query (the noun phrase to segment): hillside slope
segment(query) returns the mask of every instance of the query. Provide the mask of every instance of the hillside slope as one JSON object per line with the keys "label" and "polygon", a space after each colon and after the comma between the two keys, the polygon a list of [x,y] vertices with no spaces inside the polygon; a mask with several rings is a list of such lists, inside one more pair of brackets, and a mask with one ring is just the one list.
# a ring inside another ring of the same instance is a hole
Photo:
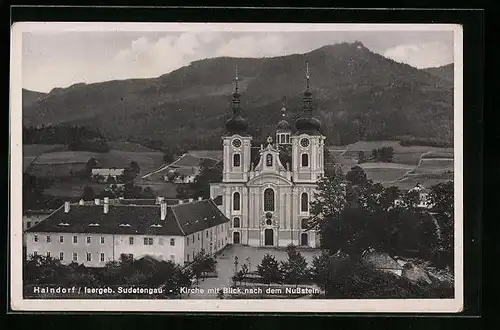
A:
{"label": "hillside slope", "polygon": [[430,68],[422,69],[426,72],[432,75],[446,80],[453,83],[454,79],[454,65],[453,63],[442,66]]}
{"label": "hillside slope", "polygon": [[390,139],[402,135],[426,138],[431,137],[451,141],[453,122],[453,86],[450,82],[407,65],[395,62],[372,52],[360,43],[343,43],[323,47],[308,53],[271,58],[233,58],[223,57],[198,61],[157,78],[114,81],[91,84],[79,84],[63,89],[52,90],[45,98],[23,107],[24,125],[70,122],[96,126],[110,138],[154,139],[195,149],[220,149],[220,137],[224,129],[224,122],[230,112],[231,96],[233,90],[234,68],[237,63],[240,77],[241,104],[244,116],[248,118],[251,132],[260,140],[273,132],[279,117],[282,99],[286,97],[290,120],[295,119],[302,106],[302,94],[305,86],[304,65],[308,60],[316,116],[320,119],[329,144],[346,144],[362,139]]}
{"label": "hillside slope", "polygon": [[25,89],[23,89],[22,92],[22,99],[23,107],[26,107],[42,99],[48,95],[45,93],[33,91]]}

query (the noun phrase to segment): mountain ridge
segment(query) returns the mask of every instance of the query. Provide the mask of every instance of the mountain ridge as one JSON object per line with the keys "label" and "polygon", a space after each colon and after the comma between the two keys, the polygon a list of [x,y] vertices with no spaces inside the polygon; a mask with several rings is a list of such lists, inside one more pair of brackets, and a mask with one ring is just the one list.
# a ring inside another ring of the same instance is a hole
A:
{"label": "mountain ridge", "polygon": [[67,88],[53,90],[37,101],[23,105],[23,121],[25,125],[53,124],[65,122],[94,125],[111,138],[153,139],[175,144],[184,143],[206,148],[219,146],[225,120],[230,115],[231,95],[234,89],[234,69],[237,63],[243,115],[249,120],[251,132],[261,139],[270,134],[279,120],[282,100],[285,96],[289,120],[295,120],[302,106],[302,96],[305,86],[304,70],[305,62],[309,63],[315,115],[322,120],[324,133],[331,143],[346,143],[361,139],[392,138],[404,135],[452,140],[453,114],[453,84],[449,81],[405,64],[398,63],[373,52],[358,42],[327,45],[307,53],[267,58],[242,58],[222,57],[199,60],[156,78],[118,80],[89,84],[76,84]]}

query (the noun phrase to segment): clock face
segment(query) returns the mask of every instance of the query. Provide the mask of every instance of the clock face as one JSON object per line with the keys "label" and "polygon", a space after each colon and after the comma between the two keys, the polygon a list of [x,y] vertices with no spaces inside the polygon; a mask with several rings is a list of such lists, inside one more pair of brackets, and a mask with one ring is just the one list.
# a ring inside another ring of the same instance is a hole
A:
{"label": "clock face", "polygon": [[302,140],[301,138],[300,145],[303,147],[308,147],[309,145],[309,140],[305,138],[303,138]]}
{"label": "clock face", "polygon": [[236,139],[232,141],[232,143],[234,147],[239,148],[241,145],[241,140],[237,139]]}

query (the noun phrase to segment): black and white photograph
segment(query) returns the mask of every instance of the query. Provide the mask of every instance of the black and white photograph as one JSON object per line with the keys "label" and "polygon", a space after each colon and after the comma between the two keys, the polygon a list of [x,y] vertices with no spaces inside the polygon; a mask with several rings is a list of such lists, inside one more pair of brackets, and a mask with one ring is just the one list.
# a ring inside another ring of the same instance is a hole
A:
{"label": "black and white photograph", "polygon": [[460,25],[424,24],[164,23],[17,22],[12,28],[10,177],[11,183],[10,243],[11,251],[11,302],[13,310],[88,311],[377,312],[458,312],[463,308],[462,139],[462,31]]}

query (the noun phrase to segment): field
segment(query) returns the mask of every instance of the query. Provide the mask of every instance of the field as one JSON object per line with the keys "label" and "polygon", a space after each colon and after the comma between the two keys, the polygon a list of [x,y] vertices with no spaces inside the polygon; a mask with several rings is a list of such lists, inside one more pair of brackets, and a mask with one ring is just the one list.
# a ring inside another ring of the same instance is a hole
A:
{"label": "field", "polygon": [[65,150],[65,145],[59,144],[25,144],[27,145],[23,145],[23,157],[30,157],[34,156],[35,157],[43,154],[48,152]]}
{"label": "field", "polygon": [[447,181],[453,180],[454,160],[454,152],[453,148],[441,148],[426,146],[401,146],[398,141],[360,141],[346,146],[328,146],[330,153],[334,156],[335,162],[341,165],[344,174],[348,172],[352,166],[358,165],[358,155],[359,151],[363,151],[366,157],[370,157],[372,149],[384,147],[392,147],[394,151],[393,161],[390,163],[367,163],[359,164],[365,171],[367,178],[387,186],[394,185],[404,189],[414,187],[417,183],[428,186]]}
{"label": "field", "polygon": [[402,164],[392,163],[364,163],[359,165],[361,166],[366,174],[368,179],[372,180],[375,182],[381,182],[381,183],[394,181],[404,176],[407,172],[413,170],[414,166]]}
{"label": "field", "polygon": [[[393,162],[402,164],[417,165],[419,162],[421,157],[425,154],[427,158],[453,158],[453,148],[441,148],[426,146],[404,146],[400,145],[399,141],[359,141],[344,147],[345,151],[342,155],[346,157],[357,158],[359,151],[363,151],[366,157],[370,156],[373,149],[385,147],[392,147],[394,151],[394,155]],[[338,146],[332,146],[328,147],[331,153],[334,150],[341,150],[342,148]]]}
{"label": "field", "polygon": [[56,197],[73,199],[75,200],[81,198],[85,186],[90,186],[94,189],[94,193],[97,194],[104,188],[107,187],[107,184],[102,184],[90,182],[86,183],[76,182],[58,182],[57,184],[45,189],[45,193]]}
{"label": "field", "polygon": [[448,171],[453,171],[454,167],[454,159],[437,158],[439,159],[433,158],[423,158],[420,163],[412,172],[412,174],[441,173]]}
{"label": "field", "polygon": [[139,152],[137,153],[146,152],[157,152],[157,151],[144,146],[140,144],[124,141],[112,141],[108,142],[109,149],[113,150],[131,152]]}
{"label": "field", "polygon": [[187,153],[191,155],[193,155],[199,158],[210,158],[218,160],[222,160],[222,150],[189,150]]}
{"label": "field", "polygon": [[154,191],[156,195],[161,196],[167,198],[176,198],[178,184],[173,183],[169,182],[156,182],[152,181],[150,182],[142,181],[137,184],[143,188],[149,187]]}
{"label": "field", "polygon": [[[58,165],[71,164],[81,164],[85,165],[90,158],[95,158],[103,168],[127,168],[131,161],[136,161],[140,168],[140,176],[163,166],[163,154],[160,152],[136,152],[113,150],[108,151],[110,152],[103,153],[99,153],[83,151],[71,151],[53,152],[45,153],[37,158],[33,163],[34,167],[46,165]],[[62,170],[65,174],[69,171]]]}

